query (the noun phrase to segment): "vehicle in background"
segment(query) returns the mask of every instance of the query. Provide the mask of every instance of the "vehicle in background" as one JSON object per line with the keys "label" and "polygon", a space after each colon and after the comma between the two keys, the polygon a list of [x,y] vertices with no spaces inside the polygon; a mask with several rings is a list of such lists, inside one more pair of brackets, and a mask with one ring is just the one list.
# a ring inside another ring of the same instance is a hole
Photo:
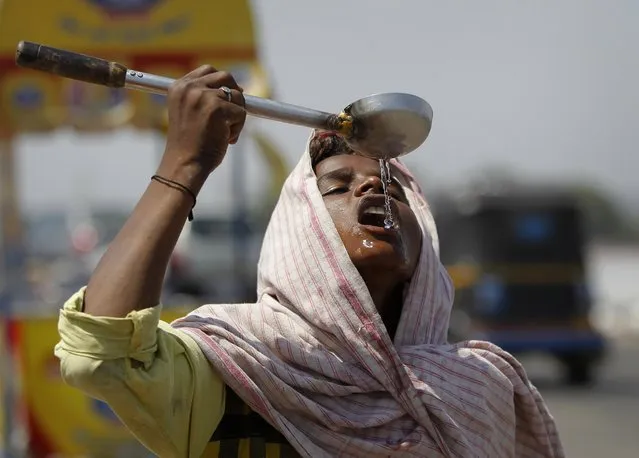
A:
{"label": "vehicle in background", "polygon": [[128,217],[127,213],[121,210],[103,209],[93,209],[80,212],[66,211],[49,211],[30,214],[25,217],[25,245],[29,254],[32,258],[44,261],[54,261],[60,258],[75,258],[84,256],[99,247],[108,244],[116,235]]}
{"label": "vehicle in background", "polygon": [[24,240],[27,262],[27,273],[35,301],[39,302],[41,307],[59,307],[60,303],[86,284],[106,245],[113,239],[128,216],[125,211],[93,209],[88,211],[56,211],[52,210],[29,214],[24,218],[25,236]]}
{"label": "vehicle in background", "polygon": [[[258,218],[235,221],[225,216],[208,216],[200,213],[197,218],[185,225],[172,255],[164,284],[163,301],[167,305],[189,306],[204,303],[250,302],[256,300],[257,264],[266,222]],[[82,211],[38,213],[27,218],[27,244],[34,286],[48,292],[40,294],[41,299],[57,304],[86,283],[109,245],[126,221],[128,212],[118,209],[92,209]]]}
{"label": "vehicle in background", "polygon": [[[213,303],[253,302],[256,298],[257,266],[265,225],[258,220],[235,221],[225,216],[212,216],[200,213],[194,220],[185,224],[171,257],[164,283],[162,300],[165,306],[188,306]],[[83,224],[82,231],[90,233],[97,229],[101,235],[97,244],[87,244],[85,240],[96,238],[84,234],[80,239],[84,240],[85,248],[93,247],[84,254],[85,263],[89,272],[93,271],[109,244],[125,221],[124,215],[121,219],[117,217],[99,218],[97,225],[100,229]]]}
{"label": "vehicle in background", "polygon": [[249,220],[237,221],[224,217],[200,215],[184,227],[172,255],[166,279],[167,294],[175,296],[184,296],[210,303],[252,302],[256,300],[257,267],[265,226],[260,220]]}
{"label": "vehicle in background", "polygon": [[542,352],[551,355],[563,364],[568,382],[572,384],[589,383],[593,378],[593,368],[603,357],[606,344],[604,337],[594,328],[590,317],[592,306],[586,272],[584,231],[579,207],[572,197],[559,191],[540,191],[529,189],[495,195],[483,194],[472,195],[460,200],[445,199],[432,203],[440,240],[440,256],[455,284],[456,294],[451,321],[450,340],[481,339],[493,342],[512,354]]}
{"label": "vehicle in background", "polygon": [[89,211],[81,214],[76,214],[72,219],[70,226],[70,234],[72,246],[75,253],[82,259],[89,274],[93,271],[109,245],[123,226],[129,215],[126,211],[115,209],[93,209]]}

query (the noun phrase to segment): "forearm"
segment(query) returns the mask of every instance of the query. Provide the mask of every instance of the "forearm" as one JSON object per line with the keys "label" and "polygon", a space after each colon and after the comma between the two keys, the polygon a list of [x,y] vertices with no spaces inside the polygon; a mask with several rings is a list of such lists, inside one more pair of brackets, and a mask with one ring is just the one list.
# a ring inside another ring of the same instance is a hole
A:
{"label": "forearm", "polygon": [[[101,260],[91,278],[85,292],[84,312],[95,316],[123,317],[133,310],[145,309],[159,304],[162,285],[170,257],[193,203],[189,194],[157,182],[151,182],[130,217]],[[207,177],[223,160],[229,144],[236,141],[242,129],[246,116],[242,94],[230,73],[219,72],[209,66],[202,66],[173,83],[168,92],[169,121],[166,147],[157,175],[181,184],[197,195]]]}
{"label": "forearm", "polygon": [[[171,255],[193,203],[190,195],[157,182],[151,181],[129,218],[104,255],[91,277],[86,290],[84,312],[95,316],[124,317],[131,311],[156,306],[159,302],[164,278]],[[166,176],[187,186],[197,193],[203,184],[203,180],[192,176],[180,176],[174,179],[175,173]]]}

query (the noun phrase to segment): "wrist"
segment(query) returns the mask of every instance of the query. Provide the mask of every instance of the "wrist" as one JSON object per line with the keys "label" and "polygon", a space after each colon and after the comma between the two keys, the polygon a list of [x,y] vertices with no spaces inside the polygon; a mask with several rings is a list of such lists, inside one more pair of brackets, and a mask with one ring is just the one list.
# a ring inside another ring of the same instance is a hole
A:
{"label": "wrist", "polygon": [[188,220],[191,221],[193,220],[193,209],[197,202],[197,198],[194,192],[187,186],[185,186],[178,182],[168,179],[156,174],[157,175],[152,176],[151,179],[171,188],[176,189],[190,196],[192,200],[191,210],[188,216]]}
{"label": "wrist", "polygon": [[198,194],[205,182],[209,173],[197,164],[171,164],[163,160],[160,164],[156,172],[156,174],[164,178],[178,183],[188,188],[196,195]]}

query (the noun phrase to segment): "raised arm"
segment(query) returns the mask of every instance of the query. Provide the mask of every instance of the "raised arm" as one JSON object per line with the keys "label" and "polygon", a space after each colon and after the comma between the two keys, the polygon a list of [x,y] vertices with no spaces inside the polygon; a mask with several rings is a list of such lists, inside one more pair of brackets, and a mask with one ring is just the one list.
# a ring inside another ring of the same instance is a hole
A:
{"label": "raised arm", "polygon": [[[93,274],[87,287],[72,297],[61,310],[58,327],[61,338],[54,351],[60,363],[60,374],[67,383],[88,395],[106,402],[141,443],[157,455],[194,458],[201,456],[224,411],[225,395],[224,383],[214,372],[198,346],[188,335],[160,321],[159,301],[162,282],[170,255],[193,203],[190,193],[197,194],[208,176],[221,162],[229,144],[236,142],[244,122],[243,97],[232,77],[208,67],[201,67],[175,83],[169,93],[169,127],[166,149],[157,173],[164,182],[151,181],[132,214],[109,248]],[[221,86],[231,88],[230,102]]]}
{"label": "raised arm", "polygon": [[[164,182],[152,180],[125,224],[113,241],[90,278],[85,295],[84,312],[91,315],[109,317],[125,317],[129,312],[155,306],[159,303],[163,281],[171,254],[197,195],[209,175],[222,162],[229,144],[237,142],[246,117],[241,90],[230,74],[217,71],[209,66],[203,66],[174,82],[168,95],[169,124],[165,152],[156,173]],[[223,86],[232,89],[229,95],[223,90]]]}

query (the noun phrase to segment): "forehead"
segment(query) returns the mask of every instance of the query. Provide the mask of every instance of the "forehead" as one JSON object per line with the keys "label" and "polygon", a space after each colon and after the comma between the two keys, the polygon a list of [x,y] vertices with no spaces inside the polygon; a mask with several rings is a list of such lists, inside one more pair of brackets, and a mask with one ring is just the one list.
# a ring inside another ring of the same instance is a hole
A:
{"label": "forehead", "polygon": [[[381,172],[380,168],[380,164],[378,160],[372,159],[354,154],[343,154],[341,155],[332,156],[322,160],[315,168],[316,177],[319,178],[329,173],[343,169],[351,169],[355,174],[367,176],[380,176]],[[393,165],[391,165],[391,175],[399,181],[403,185],[407,187],[408,183],[404,175]]]}

